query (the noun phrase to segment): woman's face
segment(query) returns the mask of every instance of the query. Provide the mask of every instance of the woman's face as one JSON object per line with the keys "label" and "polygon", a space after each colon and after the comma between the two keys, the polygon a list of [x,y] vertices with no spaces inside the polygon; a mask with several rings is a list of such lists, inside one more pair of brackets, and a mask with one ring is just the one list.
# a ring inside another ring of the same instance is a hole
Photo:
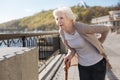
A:
{"label": "woman's face", "polygon": [[60,28],[63,30],[65,30],[65,28],[71,24],[72,20],[67,17],[63,12],[60,12],[56,14],[55,19],[56,23],[59,27]]}

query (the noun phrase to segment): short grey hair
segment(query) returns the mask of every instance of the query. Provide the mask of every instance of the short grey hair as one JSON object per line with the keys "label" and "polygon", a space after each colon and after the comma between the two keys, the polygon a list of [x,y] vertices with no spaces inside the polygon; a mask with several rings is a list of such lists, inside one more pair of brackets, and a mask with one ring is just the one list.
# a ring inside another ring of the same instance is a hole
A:
{"label": "short grey hair", "polygon": [[62,12],[70,19],[72,19],[75,23],[77,16],[77,15],[72,12],[71,8],[67,7],[60,7],[62,8],[58,8],[53,11],[53,16],[55,17],[57,13]]}

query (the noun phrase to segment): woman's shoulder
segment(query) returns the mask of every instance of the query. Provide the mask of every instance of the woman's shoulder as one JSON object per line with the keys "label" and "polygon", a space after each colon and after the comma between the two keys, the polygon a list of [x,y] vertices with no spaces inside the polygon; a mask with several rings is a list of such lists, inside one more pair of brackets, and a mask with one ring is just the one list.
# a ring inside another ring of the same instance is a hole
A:
{"label": "woman's shoulder", "polygon": [[81,29],[82,31],[84,27],[84,23],[80,22],[75,22],[75,28],[81,32],[82,32]]}
{"label": "woman's shoulder", "polygon": [[81,28],[85,26],[87,26],[89,25],[81,22],[75,22],[75,27]]}

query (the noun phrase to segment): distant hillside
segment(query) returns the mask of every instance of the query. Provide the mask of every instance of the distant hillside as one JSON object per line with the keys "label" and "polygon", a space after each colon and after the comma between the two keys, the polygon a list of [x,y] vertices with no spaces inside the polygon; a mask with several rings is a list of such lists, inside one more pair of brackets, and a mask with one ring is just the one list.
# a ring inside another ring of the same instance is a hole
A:
{"label": "distant hillside", "polygon": [[[14,20],[4,23],[0,24],[0,28],[16,29],[23,29],[28,28],[30,30],[38,29],[41,30],[55,30],[59,28],[57,27],[56,26],[52,13],[53,10],[48,10],[50,11],[42,11],[34,15],[27,17],[21,18],[23,19]],[[97,6],[85,8],[81,6],[77,5],[78,6],[73,6],[72,8],[73,12],[77,14],[78,16],[77,21],[80,21],[86,23],[90,23],[90,22],[92,18],[101,16],[108,15],[108,11],[118,9],[120,10],[120,6],[116,5],[118,6],[110,7],[103,7]]]}
{"label": "distant hillside", "polygon": [[56,27],[55,26],[55,22],[52,14],[52,10],[48,10],[50,11],[43,11],[32,16],[21,18],[23,19],[14,20],[1,24],[0,23],[0,28],[4,28],[2,27],[7,28],[24,28],[22,29],[28,28],[30,30],[37,29],[46,30],[50,30],[58,28]]}

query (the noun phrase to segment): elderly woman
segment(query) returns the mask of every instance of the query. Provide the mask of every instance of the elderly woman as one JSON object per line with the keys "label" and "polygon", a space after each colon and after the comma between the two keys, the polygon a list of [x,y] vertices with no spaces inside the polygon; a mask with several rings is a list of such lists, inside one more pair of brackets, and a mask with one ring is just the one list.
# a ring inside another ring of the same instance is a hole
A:
{"label": "elderly woman", "polygon": [[[56,9],[53,11],[53,15],[55,19],[56,23],[59,27],[59,31],[61,38],[63,42],[66,46],[68,48],[68,52],[66,56],[64,58],[64,62],[67,66],[71,61],[71,60],[76,53],[78,56],[78,67],[80,80],[105,80],[106,68],[106,67],[108,65],[110,68],[110,65],[108,62],[107,57],[105,53],[105,51],[102,45],[102,44],[106,38],[107,35],[109,31],[109,28],[105,26],[95,25],[93,26],[79,22],[76,22],[76,17],[77,17],[72,11],[69,7],[63,7]],[[94,35],[97,33],[101,34],[101,37],[99,39]],[[107,62],[109,64],[106,65]],[[70,66],[66,67],[68,68]]]}

